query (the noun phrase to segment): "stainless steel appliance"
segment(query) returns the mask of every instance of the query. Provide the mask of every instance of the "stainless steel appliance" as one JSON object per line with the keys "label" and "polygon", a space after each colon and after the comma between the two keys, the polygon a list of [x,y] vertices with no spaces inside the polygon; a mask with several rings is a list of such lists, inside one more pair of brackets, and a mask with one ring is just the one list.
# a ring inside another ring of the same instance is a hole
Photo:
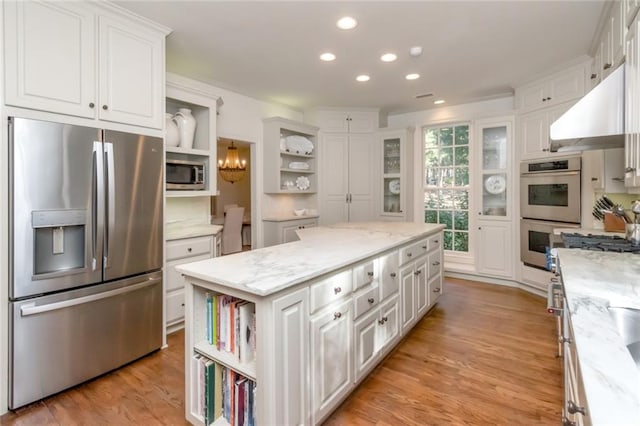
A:
{"label": "stainless steel appliance", "polygon": [[170,190],[205,190],[205,164],[201,162],[184,160],[170,159],[166,159],[166,188]]}
{"label": "stainless steel appliance", "polygon": [[579,223],[581,216],[581,190],[580,185],[581,157],[572,157],[571,158],[522,162],[520,168],[521,174],[520,179],[521,201],[520,205],[521,215],[524,218],[574,223]]}
{"label": "stainless steel appliance", "polygon": [[9,118],[10,198],[9,367],[9,407],[14,409],[102,374],[160,348],[162,341],[162,228],[163,144],[161,139],[112,131],[18,118]]}
{"label": "stainless steel appliance", "polygon": [[580,224],[565,223],[541,220],[527,219],[521,219],[520,251],[521,255],[521,261],[526,265],[544,269],[549,269],[547,263],[548,259],[547,252],[555,228],[579,228]]}

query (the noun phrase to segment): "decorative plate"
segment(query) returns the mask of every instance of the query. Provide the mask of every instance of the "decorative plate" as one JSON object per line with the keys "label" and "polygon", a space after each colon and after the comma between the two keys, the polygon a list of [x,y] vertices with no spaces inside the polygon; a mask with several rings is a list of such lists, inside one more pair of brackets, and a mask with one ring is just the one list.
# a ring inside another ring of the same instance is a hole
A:
{"label": "decorative plate", "polygon": [[400,186],[400,180],[398,179],[393,179],[395,180],[391,180],[388,185],[389,189],[389,192],[392,194],[400,194],[401,189]]}
{"label": "decorative plate", "polygon": [[309,189],[310,185],[310,182],[307,176],[299,176],[296,180],[296,187],[301,190],[305,190]]}
{"label": "decorative plate", "polygon": [[312,154],[314,147],[312,142],[308,139],[302,136],[298,135],[292,135],[286,137],[286,141],[287,151],[299,154],[304,154],[308,155]]}
{"label": "decorative plate", "polygon": [[291,169],[304,170],[309,170],[309,164],[304,162],[290,162],[289,164],[289,168]]}
{"label": "decorative plate", "polygon": [[503,175],[492,175],[487,178],[484,185],[487,192],[491,194],[499,194],[505,191],[506,187],[506,181]]}

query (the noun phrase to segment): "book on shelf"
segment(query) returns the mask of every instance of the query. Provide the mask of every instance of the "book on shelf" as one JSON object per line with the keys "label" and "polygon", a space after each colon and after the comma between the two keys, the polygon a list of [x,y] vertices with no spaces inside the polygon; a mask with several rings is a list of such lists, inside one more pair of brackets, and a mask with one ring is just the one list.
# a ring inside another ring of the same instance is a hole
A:
{"label": "book on shelf", "polygon": [[238,355],[241,362],[245,363],[253,361],[255,357],[255,305],[252,303],[241,304],[239,308],[239,340]]}
{"label": "book on shelf", "polygon": [[246,363],[255,360],[256,338],[255,304],[250,302],[227,295],[207,293],[206,298],[206,339],[208,343],[214,346],[220,351],[231,353],[241,362]]}

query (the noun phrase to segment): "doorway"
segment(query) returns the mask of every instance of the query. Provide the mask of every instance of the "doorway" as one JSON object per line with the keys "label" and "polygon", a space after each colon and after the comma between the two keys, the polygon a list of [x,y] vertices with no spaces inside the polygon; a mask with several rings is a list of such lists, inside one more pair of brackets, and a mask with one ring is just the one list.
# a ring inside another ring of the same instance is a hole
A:
{"label": "doorway", "polygon": [[252,209],[252,171],[254,164],[252,165],[254,144],[250,142],[227,138],[219,137],[217,141],[217,168],[221,161],[223,163],[226,161],[229,147],[237,148],[238,159],[246,164],[246,169],[239,180],[232,182],[225,180],[225,178],[219,171],[217,178],[218,195],[211,197],[211,205],[212,223],[224,225],[225,213],[225,207],[236,206],[244,208],[244,214],[241,231],[242,251],[247,251],[252,249],[252,231],[251,227]]}

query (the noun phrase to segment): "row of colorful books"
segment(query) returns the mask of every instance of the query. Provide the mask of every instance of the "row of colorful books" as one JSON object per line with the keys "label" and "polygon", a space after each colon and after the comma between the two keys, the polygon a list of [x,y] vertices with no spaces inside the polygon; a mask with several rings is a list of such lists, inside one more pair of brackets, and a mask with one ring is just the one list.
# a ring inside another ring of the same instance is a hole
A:
{"label": "row of colorful books", "polygon": [[194,405],[192,408],[195,413],[202,417],[206,426],[210,425],[222,415],[231,426],[255,426],[256,396],[256,386],[255,382],[228,368],[204,356],[197,354],[192,357],[192,365],[197,374],[198,379],[194,381],[195,385],[192,389]]}
{"label": "row of colorful books", "polygon": [[235,354],[241,362],[250,362],[255,359],[256,341],[255,304],[227,295],[208,293],[206,298],[207,306],[207,315],[206,338],[209,343],[216,346],[218,350],[223,350]]}

